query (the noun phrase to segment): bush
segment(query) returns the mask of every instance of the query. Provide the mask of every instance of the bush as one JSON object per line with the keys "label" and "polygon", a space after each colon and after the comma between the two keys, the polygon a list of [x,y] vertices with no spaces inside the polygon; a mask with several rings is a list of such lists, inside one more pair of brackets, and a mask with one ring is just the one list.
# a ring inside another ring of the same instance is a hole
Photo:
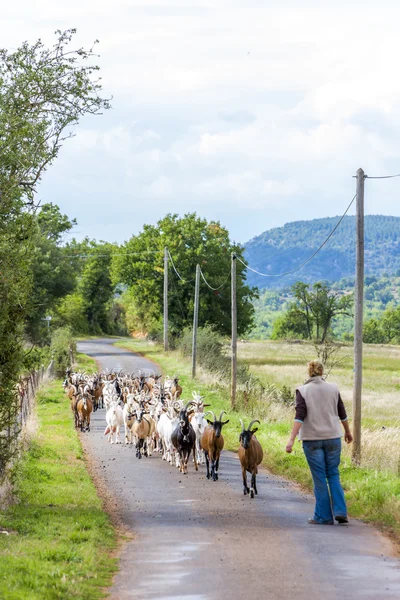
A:
{"label": "bush", "polygon": [[[197,362],[204,368],[214,373],[219,373],[224,377],[230,376],[230,358],[223,353],[223,342],[221,337],[211,326],[206,326],[198,329],[197,338]],[[182,333],[181,337],[177,341],[177,347],[184,356],[192,356],[192,328],[185,328]]]}
{"label": "bush", "polygon": [[53,331],[51,338],[51,352],[54,364],[55,373],[59,376],[63,376],[68,366],[70,366],[76,353],[76,343],[73,337],[72,329],[69,327],[62,327]]}
{"label": "bush", "polygon": [[39,347],[35,346],[30,350],[26,352],[23,358],[23,370],[29,372],[39,369],[43,364],[46,368],[51,361],[51,351],[50,346]]}

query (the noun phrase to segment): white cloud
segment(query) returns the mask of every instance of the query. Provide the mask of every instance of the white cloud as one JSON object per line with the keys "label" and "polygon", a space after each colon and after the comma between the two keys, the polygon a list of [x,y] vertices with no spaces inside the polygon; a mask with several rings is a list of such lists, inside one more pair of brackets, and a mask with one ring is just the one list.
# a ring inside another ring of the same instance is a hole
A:
{"label": "white cloud", "polygon": [[[113,239],[126,239],[146,222],[154,222],[168,212],[196,211],[209,218],[218,218],[242,241],[269,227],[300,218],[309,218],[342,212],[354,192],[353,174],[361,164],[370,174],[400,172],[400,148],[397,141],[400,124],[400,88],[396,78],[400,41],[398,30],[400,7],[395,0],[343,2],[328,2],[284,0],[280,3],[251,0],[245,3],[234,0],[118,0],[71,0],[67,3],[14,1],[1,20],[2,45],[15,49],[24,39],[34,40],[40,36],[49,44],[56,28],[78,27],[78,43],[87,45],[99,37],[100,62],[106,95],[113,95],[113,110],[98,119],[86,118],[77,131],[77,136],[65,144],[59,159],[44,178],[39,194],[42,200],[58,202],[65,211],[78,218],[81,233]],[[367,182],[367,204],[369,212],[399,213],[400,179],[382,184]]]}

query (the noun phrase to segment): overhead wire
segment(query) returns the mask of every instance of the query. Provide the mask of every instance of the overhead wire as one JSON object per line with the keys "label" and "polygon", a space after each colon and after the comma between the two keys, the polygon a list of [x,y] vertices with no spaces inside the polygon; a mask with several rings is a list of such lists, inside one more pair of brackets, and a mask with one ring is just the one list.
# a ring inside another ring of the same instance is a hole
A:
{"label": "overhead wire", "polygon": [[400,173],[398,174],[383,176],[373,176],[365,175],[365,178],[372,179],[388,179],[393,178],[400,177]]}
{"label": "overhead wire", "polygon": [[213,291],[217,291],[223,287],[227,282],[229,280],[230,276],[228,276],[225,280],[220,286],[216,287],[212,287],[207,281],[203,273],[201,267],[200,269],[200,273],[205,284]]}
{"label": "overhead wire", "polygon": [[293,273],[297,271],[303,267],[311,261],[320,251],[327,243],[333,235],[340,225],[351,207],[353,203],[356,198],[357,194],[356,193],[342,216],[328,236],[315,252],[305,261],[295,268],[289,271],[283,273],[277,274],[270,274],[262,273],[251,267],[245,263],[242,259],[237,256],[236,255],[236,259],[240,262],[249,270],[261,276],[266,277],[282,277]]}

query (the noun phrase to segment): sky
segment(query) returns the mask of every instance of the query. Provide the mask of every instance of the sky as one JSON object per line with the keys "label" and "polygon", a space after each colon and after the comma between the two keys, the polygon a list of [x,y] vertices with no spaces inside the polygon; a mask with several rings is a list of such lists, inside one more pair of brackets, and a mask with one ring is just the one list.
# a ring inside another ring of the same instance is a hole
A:
{"label": "sky", "polygon": [[[291,221],[343,214],[355,192],[355,173],[360,166],[371,176],[400,173],[400,90],[398,60],[400,53],[400,3],[389,0],[374,1],[252,0],[70,0],[61,2],[50,0],[13,0],[0,21],[0,46],[13,50],[26,40],[33,42],[38,38],[52,45],[55,29],[77,28],[76,45],[88,47],[97,38],[104,96],[112,98],[112,109],[101,116],[84,117],[37,189],[37,200],[58,204],[65,213],[79,221],[73,236],[121,242],[138,233],[146,222],[154,224],[167,213],[197,212],[200,216],[223,223],[235,241],[243,243],[264,231]],[[400,178],[365,181],[366,213],[400,216]]]}

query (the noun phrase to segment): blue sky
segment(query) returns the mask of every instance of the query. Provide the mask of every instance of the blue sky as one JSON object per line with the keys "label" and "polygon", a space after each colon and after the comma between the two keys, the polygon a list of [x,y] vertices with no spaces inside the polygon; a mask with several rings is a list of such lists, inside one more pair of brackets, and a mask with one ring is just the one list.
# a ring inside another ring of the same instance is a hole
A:
{"label": "blue sky", "polygon": [[[400,173],[400,87],[398,73],[400,4],[394,1],[368,2],[279,1],[191,0],[71,0],[63,4],[48,0],[14,0],[0,23],[1,46],[15,49],[23,40],[52,42],[55,28],[78,27],[77,44],[89,45],[97,37],[105,96],[113,95],[113,109],[102,116],[84,119],[38,187],[38,198],[43,202],[54,202],[79,223],[74,235],[121,242],[139,231],[144,223],[154,223],[168,212],[186,213],[192,210],[209,219],[217,219],[230,230],[233,239],[244,242],[267,229],[295,220],[342,214],[355,192],[354,174],[361,165],[369,175]],[[366,211],[371,214],[400,214],[400,179],[366,182]]]}

